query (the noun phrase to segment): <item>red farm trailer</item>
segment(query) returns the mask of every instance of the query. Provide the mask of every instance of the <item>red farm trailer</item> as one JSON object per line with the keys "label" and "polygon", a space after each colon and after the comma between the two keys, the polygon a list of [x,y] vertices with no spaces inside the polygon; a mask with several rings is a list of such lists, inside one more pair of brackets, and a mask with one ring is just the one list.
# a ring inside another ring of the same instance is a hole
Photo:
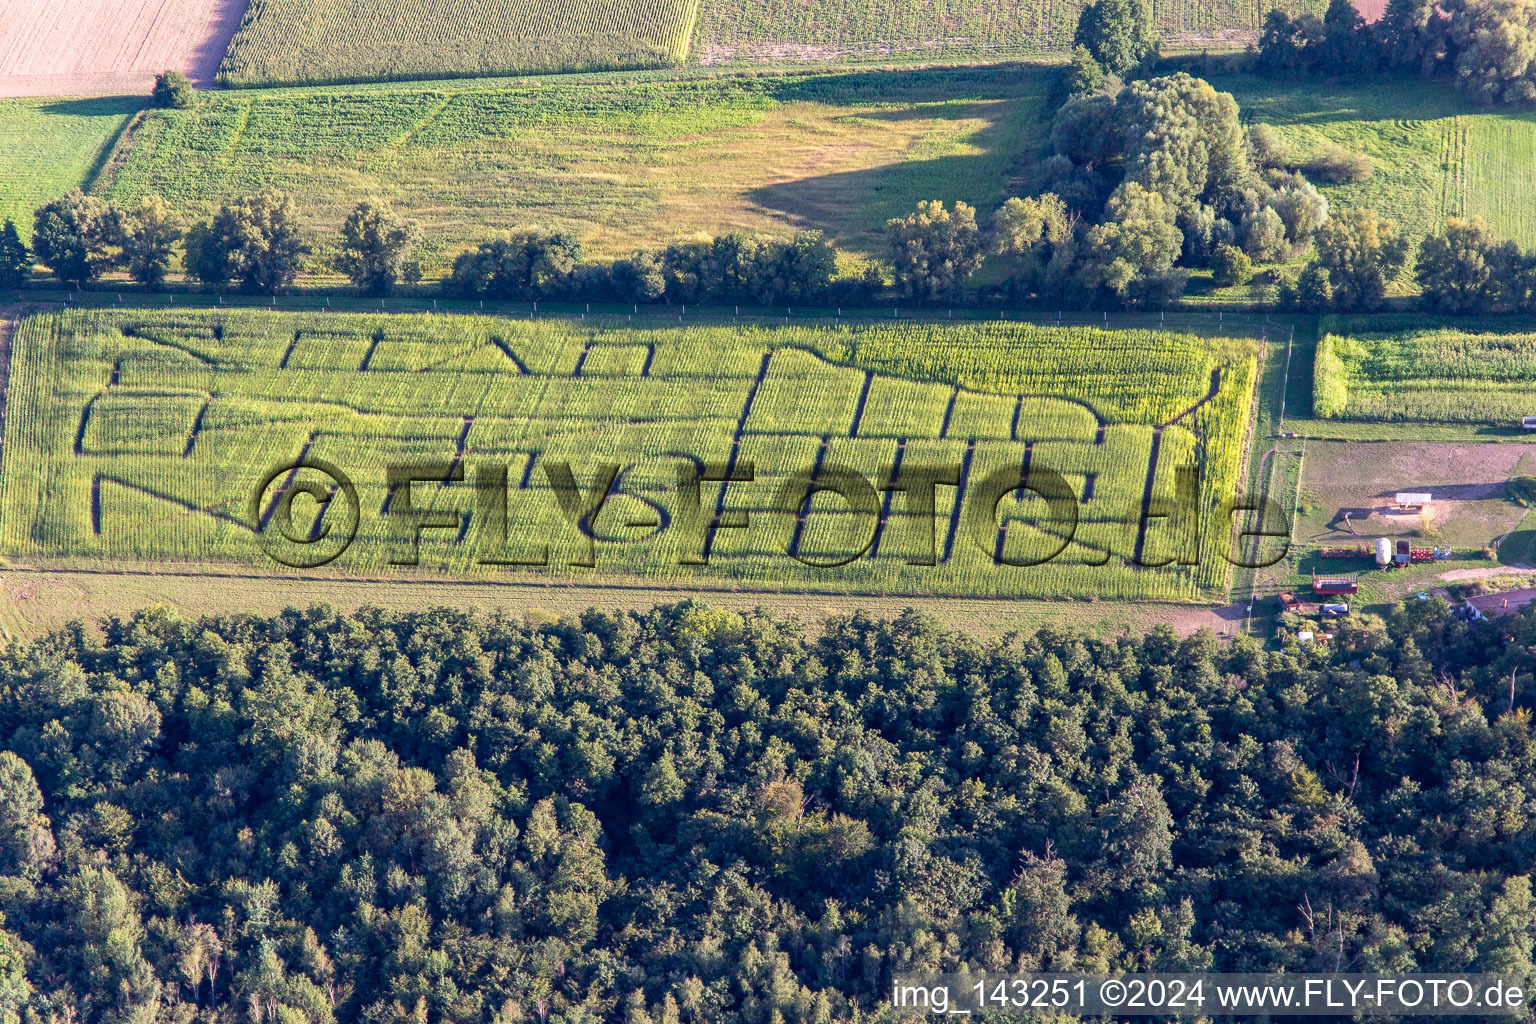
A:
{"label": "red farm trailer", "polygon": [[1330,575],[1324,576],[1312,575],[1312,589],[1318,596],[1331,596],[1345,594],[1354,594],[1358,592],[1358,574],[1349,574],[1345,575]]}

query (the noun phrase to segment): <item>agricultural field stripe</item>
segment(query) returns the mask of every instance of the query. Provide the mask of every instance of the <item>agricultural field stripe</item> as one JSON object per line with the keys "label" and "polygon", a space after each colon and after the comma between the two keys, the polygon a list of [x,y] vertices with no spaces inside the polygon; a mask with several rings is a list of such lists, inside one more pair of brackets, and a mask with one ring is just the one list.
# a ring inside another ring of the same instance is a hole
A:
{"label": "agricultural field stripe", "polygon": [[[764,354],[757,374],[747,394],[734,435],[728,459],[726,476],[733,476],[738,460],[740,447],[754,402],[761,386],[766,378],[770,363],[775,350],[770,348]],[[728,482],[722,482],[719,487],[719,493],[713,522],[709,526],[703,554],[704,560],[708,562],[716,533],[715,526],[722,520],[725,510]]]}
{"label": "agricultural field stripe", "polygon": [[[798,556],[802,537],[808,514],[807,504],[810,499],[809,494],[796,511],[797,517],[796,525],[787,552],[792,556]],[[824,462],[830,443],[830,437],[824,435],[821,439],[820,445],[809,476],[810,483],[815,484],[819,479]]]}
{"label": "agricultural field stripe", "polygon": [[946,536],[944,555],[942,561],[947,562],[951,559],[960,524],[964,497],[968,483],[976,442],[974,438],[970,440],[962,461],[961,471],[958,480],[951,519]]}
{"label": "agricultural field stripe", "polygon": [[[890,516],[895,492],[895,488],[888,488],[884,491],[881,514],[871,545],[869,558],[878,558],[879,547]],[[897,442],[897,450],[893,461],[889,483],[894,484],[899,482],[902,463],[904,459],[907,439],[901,436]]]}

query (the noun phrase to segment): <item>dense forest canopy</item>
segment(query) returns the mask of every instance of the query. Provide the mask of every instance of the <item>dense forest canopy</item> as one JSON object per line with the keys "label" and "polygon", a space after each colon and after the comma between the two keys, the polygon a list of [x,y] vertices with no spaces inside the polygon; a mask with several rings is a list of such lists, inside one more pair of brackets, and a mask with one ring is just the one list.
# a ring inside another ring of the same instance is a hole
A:
{"label": "dense forest canopy", "polygon": [[1397,610],[1381,628],[1342,624],[1330,647],[1268,651],[1252,640],[1154,633],[1103,639],[1051,631],[987,642],[937,629],[913,612],[887,622],[855,614],[815,627],[690,604],[543,622],[438,610],[416,614],[307,612],[186,622],[158,610],[9,647],[0,674],[0,1022],[567,1022],[802,1024],[875,1019],[892,973],[900,969],[1529,970],[1535,914],[1528,875],[1536,850],[1530,668],[1536,616],[1469,625],[1436,599]]}

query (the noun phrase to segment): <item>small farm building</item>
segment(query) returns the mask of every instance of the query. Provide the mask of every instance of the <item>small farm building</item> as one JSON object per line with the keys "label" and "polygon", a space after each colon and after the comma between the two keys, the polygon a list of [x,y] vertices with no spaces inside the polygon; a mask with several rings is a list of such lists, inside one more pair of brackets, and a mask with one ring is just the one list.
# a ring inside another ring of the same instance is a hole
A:
{"label": "small farm building", "polygon": [[1394,507],[1400,511],[1419,511],[1431,503],[1432,497],[1431,492],[1397,492],[1394,497]]}
{"label": "small farm building", "polygon": [[1516,614],[1522,608],[1536,599],[1536,588],[1526,588],[1499,593],[1482,595],[1466,599],[1466,604],[1476,619],[1491,619]]}

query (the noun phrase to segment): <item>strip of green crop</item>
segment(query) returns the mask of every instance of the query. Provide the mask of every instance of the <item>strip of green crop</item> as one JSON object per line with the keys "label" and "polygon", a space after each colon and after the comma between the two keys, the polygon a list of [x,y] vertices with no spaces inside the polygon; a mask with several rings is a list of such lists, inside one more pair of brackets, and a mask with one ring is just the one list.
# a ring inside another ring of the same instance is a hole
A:
{"label": "strip of green crop", "polygon": [[[1222,503],[1236,488],[1253,387],[1253,351],[1244,343],[1163,333],[1007,324],[626,328],[577,323],[459,316],[74,310],[24,319],[16,336],[0,505],[0,552],[53,560],[175,559],[276,569],[257,534],[271,541],[276,496],[300,454],[337,466],[357,487],[357,537],[332,568],[363,574],[401,573],[403,505],[440,512],[443,524],[421,531],[420,564],[457,575],[626,575],[650,580],[901,594],[1211,599],[1226,591]],[[699,515],[746,513],[749,527],[715,532],[708,565],[686,564],[704,545],[703,526],[689,527],[678,469],[704,464],[755,468],[752,482],[699,484]],[[1027,470],[1053,469],[1079,499],[1074,518],[1026,492],[1001,493],[993,509],[979,506],[982,481],[1016,482]],[[293,498],[294,538],[350,527],[343,503],[320,487]],[[565,467],[582,494],[618,468],[611,498],[583,532],[555,485]],[[862,494],[818,493],[802,516],[782,510],[783,490],[852,473],[868,481]],[[928,516],[912,491],[873,490],[932,468],[963,485],[938,484]],[[423,480],[390,497],[388,468],[429,463],[456,481]],[[1181,502],[1179,466],[1199,469],[1197,502]],[[534,559],[547,545],[548,567],[504,565]],[[275,481],[250,513],[261,481]],[[937,565],[913,565],[932,549]]]}
{"label": "strip of green crop", "polygon": [[699,0],[434,0],[410,4],[380,4],[371,0],[253,0],[222,64],[218,77],[224,84],[246,86],[574,71],[613,68],[648,68],[680,63],[687,57]]}
{"label": "strip of green crop", "polygon": [[1536,414],[1530,381],[1536,378],[1536,333],[1475,333],[1449,328],[1436,329],[1349,336],[1327,334],[1319,341],[1315,358],[1314,410],[1319,417],[1355,420],[1517,425],[1521,417]]}
{"label": "strip of green crop", "polygon": [[[898,52],[1003,53],[1037,53],[1066,50],[1070,45],[1082,2],[1053,3],[1040,0],[727,0],[702,0],[695,51],[706,62],[736,59],[823,60]],[[1249,41],[1256,37],[1266,12],[1272,8],[1321,14],[1325,5],[1308,0],[1282,0],[1256,4],[1227,0],[1154,4],[1154,19],[1164,40],[1176,44]]]}

